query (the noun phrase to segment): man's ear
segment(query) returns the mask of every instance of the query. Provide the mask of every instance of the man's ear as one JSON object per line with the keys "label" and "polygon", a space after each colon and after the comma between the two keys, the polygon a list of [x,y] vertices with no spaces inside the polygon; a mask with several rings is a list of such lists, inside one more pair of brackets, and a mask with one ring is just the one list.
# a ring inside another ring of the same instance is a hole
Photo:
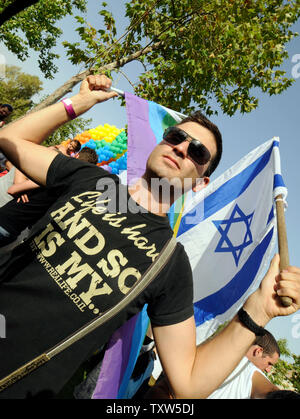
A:
{"label": "man's ear", "polygon": [[193,189],[192,187],[193,192],[198,192],[203,189],[209,184],[210,180],[210,178],[206,176],[205,177],[196,179],[196,183],[194,187],[193,185]]}
{"label": "man's ear", "polygon": [[257,344],[254,350],[254,356],[262,356],[263,352],[263,348],[258,345]]}

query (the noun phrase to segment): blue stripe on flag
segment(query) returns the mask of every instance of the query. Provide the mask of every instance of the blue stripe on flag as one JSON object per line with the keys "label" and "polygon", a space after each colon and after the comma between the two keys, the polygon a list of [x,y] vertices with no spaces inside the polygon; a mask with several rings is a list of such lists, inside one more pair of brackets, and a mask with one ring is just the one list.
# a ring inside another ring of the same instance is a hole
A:
{"label": "blue stripe on flag", "polygon": [[129,354],[128,364],[125,372],[122,378],[122,381],[120,385],[117,398],[120,399],[124,398],[133,370],[141,348],[149,325],[149,318],[147,314],[147,310],[148,304],[145,304],[141,312],[139,313],[134,331],[132,338],[130,356]]}
{"label": "blue stripe on flag", "polygon": [[199,301],[194,304],[194,314],[197,327],[198,326],[209,320],[213,319],[218,315],[225,313],[230,307],[238,301],[247,290],[255,278],[267,249],[272,239],[274,227],[273,227],[263,240],[255,249],[239,272],[235,275],[231,281],[218,291]]}
{"label": "blue stripe on flag", "polygon": [[[194,223],[186,222],[186,217],[190,218],[197,209],[198,206],[203,206],[203,201],[193,208],[192,212],[186,214],[182,218],[178,233],[179,236],[192,228],[196,225],[224,207],[232,201],[236,200],[248,187],[256,177],[265,167],[269,162],[273,149],[271,146],[264,154],[241,172],[218,188],[214,193],[205,198],[204,203],[204,215],[200,208],[199,214],[202,214],[202,218]],[[272,145],[274,146],[275,140]]]}
{"label": "blue stripe on flag", "polygon": [[277,187],[286,187],[285,182],[284,184],[283,178],[281,174],[275,174],[274,177],[274,190]]}
{"label": "blue stripe on flag", "polygon": [[154,102],[149,101],[148,103],[149,109],[149,123],[152,130],[156,138],[157,143],[161,142],[162,140],[164,130],[163,127],[162,122],[164,118],[167,114],[167,111],[159,105]]}

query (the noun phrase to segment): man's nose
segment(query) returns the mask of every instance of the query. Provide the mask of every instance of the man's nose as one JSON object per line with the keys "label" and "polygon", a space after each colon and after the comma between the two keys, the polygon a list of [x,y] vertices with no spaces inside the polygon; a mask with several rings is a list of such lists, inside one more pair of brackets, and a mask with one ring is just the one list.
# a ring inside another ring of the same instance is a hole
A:
{"label": "man's nose", "polygon": [[173,144],[173,149],[175,153],[181,155],[183,157],[187,157],[188,153],[189,141],[187,140],[185,140],[178,144],[174,145]]}

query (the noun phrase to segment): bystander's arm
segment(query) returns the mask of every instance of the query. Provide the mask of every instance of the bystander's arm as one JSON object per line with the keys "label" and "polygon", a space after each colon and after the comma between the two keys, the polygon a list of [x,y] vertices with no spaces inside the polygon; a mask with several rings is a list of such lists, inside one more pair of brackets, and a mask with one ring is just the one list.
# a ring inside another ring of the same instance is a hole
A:
{"label": "bystander's arm", "polygon": [[276,385],[272,384],[263,374],[258,371],[255,371],[252,377],[252,385],[251,398],[254,399],[264,399],[268,393],[275,391],[278,391],[279,389]]}

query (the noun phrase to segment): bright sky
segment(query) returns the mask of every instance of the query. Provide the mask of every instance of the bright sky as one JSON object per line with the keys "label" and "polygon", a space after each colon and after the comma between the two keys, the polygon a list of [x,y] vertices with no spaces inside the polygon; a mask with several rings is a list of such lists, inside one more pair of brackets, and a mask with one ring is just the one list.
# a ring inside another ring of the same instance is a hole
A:
{"label": "bright sky", "polygon": [[[286,221],[291,265],[300,266],[300,258],[298,241],[300,236],[299,215],[300,202],[299,185],[300,180],[299,171],[300,141],[299,135],[300,61],[300,37],[293,40],[288,46],[289,56],[283,67],[289,77],[295,77],[295,83],[284,93],[278,96],[270,96],[257,92],[259,103],[258,109],[249,114],[243,115],[238,113],[232,117],[221,114],[211,119],[219,126],[223,136],[224,150],[222,161],[213,178],[219,175],[250,151],[256,147],[274,136],[280,137],[280,147],[282,172],[288,191],[288,208],[286,212]],[[7,64],[20,66],[26,73],[38,75],[44,84],[43,96],[52,92],[80,70],[71,65],[66,59],[62,47],[57,48],[61,58],[58,62],[59,70],[53,81],[46,80],[38,69],[37,58],[35,53],[24,63],[19,61],[0,44],[0,53],[4,55]],[[292,316],[272,320],[267,327],[277,339],[285,337],[292,352],[300,355],[300,312]],[[93,127],[107,123],[122,128],[126,125],[125,108],[119,107],[116,101],[112,101],[103,106],[96,107],[86,114],[86,118],[93,118]],[[124,18],[124,0],[106,0],[117,21],[117,27],[120,28],[118,36],[122,34],[125,28],[126,22]],[[65,31],[60,41],[76,39],[74,22],[69,17],[59,24]],[[98,7],[93,0],[89,0],[88,18],[90,23],[99,28]],[[122,70],[133,83],[137,80],[137,75],[142,69],[141,64],[130,64]],[[114,79],[113,85],[122,90],[133,92],[133,88],[123,75],[119,74]],[[300,21],[292,28],[300,33]]]}

